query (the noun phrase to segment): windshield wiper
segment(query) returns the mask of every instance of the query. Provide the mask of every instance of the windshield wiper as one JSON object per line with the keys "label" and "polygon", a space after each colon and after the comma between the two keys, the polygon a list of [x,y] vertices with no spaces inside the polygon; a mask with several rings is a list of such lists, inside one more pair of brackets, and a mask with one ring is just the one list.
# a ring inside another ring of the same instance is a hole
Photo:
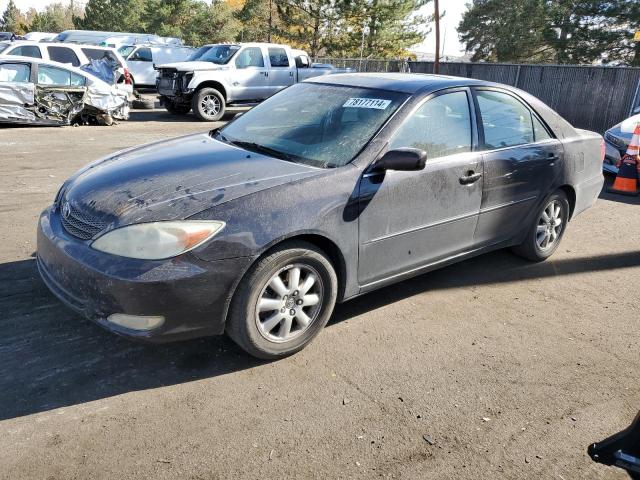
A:
{"label": "windshield wiper", "polygon": [[227,142],[233,145],[237,146],[241,148],[259,153],[263,153],[274,157],[280,159],[294,162],[298,162],[304,159],[295,155],[286,153],[269,147],[252,142],[226,139]]}

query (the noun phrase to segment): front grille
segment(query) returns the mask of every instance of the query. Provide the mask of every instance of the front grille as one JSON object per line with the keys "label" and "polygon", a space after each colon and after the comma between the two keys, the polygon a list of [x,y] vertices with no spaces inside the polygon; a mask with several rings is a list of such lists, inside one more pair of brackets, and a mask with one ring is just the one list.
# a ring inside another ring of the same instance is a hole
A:
{"label": "front grille", "polygon": [[80,239],[87,240],[92,238],[106,228],[109,222],[103,218],[99,218],[89,213],[83,212],[72,206],[69,202],[64,202],[61,209],[62,225],[68,233]]}

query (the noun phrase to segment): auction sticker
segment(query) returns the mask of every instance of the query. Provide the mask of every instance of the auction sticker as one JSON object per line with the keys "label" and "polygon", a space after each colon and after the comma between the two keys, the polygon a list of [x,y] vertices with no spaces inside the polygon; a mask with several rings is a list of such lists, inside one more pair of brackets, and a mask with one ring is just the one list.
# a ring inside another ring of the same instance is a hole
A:
{"label": "auction sticker", "polygon": [[389,100],[370,98],[349,98],[342,107],[355,108],[360,108],[375,109],[384,110],[390,105],[391,101]]}

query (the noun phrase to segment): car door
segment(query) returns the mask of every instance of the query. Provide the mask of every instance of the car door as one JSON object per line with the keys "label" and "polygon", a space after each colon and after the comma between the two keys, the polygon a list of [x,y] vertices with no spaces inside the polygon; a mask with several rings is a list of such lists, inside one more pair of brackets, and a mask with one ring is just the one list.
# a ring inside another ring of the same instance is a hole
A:
{"label": "car door", "polygon": [[259,47],[245,47],[236,54],[234,62],[235,70],[230,71],[230,82],[233,88],[232,100],[248,101],[251,100],[261,100],[269,97],[269,72],[265,62],[263,50]]}
{"label": "car door", "polygon": [[147,47],[139,47],[130,54],[126,61],[130,72],[133,77],[135,85],[155,85],[156,76],[153,67],[153,56],[151,48]]}
{"label": "car door", "polygon": [[65,68],[44,64],[38,64],[35,97],[35,101],[38,112],[38,116],[44,120],[61,123],[68,123],[84,109],[84,99],[87,88],[87,78]]}
{"label": "car door", "polygon": [[482,196],[481,154],[476,151],[477,143],[474,108],[469,89],[461,88],[441,92],[430,97],[410,114],[394,134],[388,149],[411,147],[425,150],[427,154],[426,167],[421,171],[387,171],[383,173],[366,172],[361,180],[360,193],[359,283],[365,289],[387,279],[461,253],[471,248]]}
{"label": "car door", "polygon": [[295,68],[292,61],[287,54],[287,49],[280,47],[268,47],[268,57],[270,66],[269,75],[270,96],[294,83],[294,70]]}
{"label": "car door", "polygon": [[36,119],[33,109],[35,100],[35,85],[33,81],[32,70],[32,64],[18,61],[14,62],[0,62],[0,106],[0,121],[18,122],[23,121],[32,121]]}
{"label": "car door", "polygon": [[474,92],[480,118],[479,131],[483,152],[484,179],[481,209],[475,239],[479,245],[493,244],[511,238],[521,231],[528,215],[541,199],[548,194],[550,186],[560,171],[563,154],[562,143],[555,138],[534,111],[523,101],[515,95],[505,90],[494,88],[475,88]]}

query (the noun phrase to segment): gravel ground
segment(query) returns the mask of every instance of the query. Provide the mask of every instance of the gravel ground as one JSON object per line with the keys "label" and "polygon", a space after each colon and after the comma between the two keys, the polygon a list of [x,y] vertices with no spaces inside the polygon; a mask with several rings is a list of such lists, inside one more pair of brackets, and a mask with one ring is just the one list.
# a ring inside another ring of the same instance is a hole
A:
{"label": "gravel ground", "polygon": [[603,194],[594,207],[572,221],[559,251],[546,263],[532,265],[502,250],[381,290],[339,306],[330,324],[315,342],[298,355],[272,364],[248,358],[224,336],[161,346],[143,346],[115,336],[71,313],[47,292],[37,276],[34,259],[36,218],[65,178],[84,164],[119,148],[212,128],[189,117],[173,118],[160,111],[137,111],[130,121],[112,127],[0,128],[0,332],[0,477],[13,479],[126,478],[226,479],[231,478],[525,478],[576,479],[627,478],[620,471],[592,463],[585,452],[588,445],[628,426],[640,406],[640,246],[640,199]]}

